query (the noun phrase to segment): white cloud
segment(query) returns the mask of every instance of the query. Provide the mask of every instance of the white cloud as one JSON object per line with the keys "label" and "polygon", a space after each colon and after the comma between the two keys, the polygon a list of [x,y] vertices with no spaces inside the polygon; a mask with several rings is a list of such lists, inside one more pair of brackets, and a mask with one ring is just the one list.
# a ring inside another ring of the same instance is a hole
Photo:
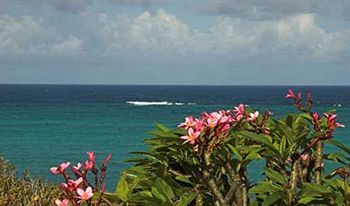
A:
{"label": "white cloud", "polygon": [[46,46],[43,44],[43,40],[45,41],[48,31],[44,28],[36,21],[32,17],[26,16],[22,18],[17,19],[8,15],[0,15],[0,46],[1,54],[22,54],[28,52],[38,52]]}
{"label": "white cloud", "polygon": [[75,36],[70,36],[65,40],[63,41],[58,43],[51,46],[50,51],[52,54],[57,55],[69,55],[76,54],[81,52],[82,48],[83,41]]}
{"label": "white cloud", "polygon": [[[16,18],[6,15],[0,15],[0,55],[49,54],[55,56],[67,56],[85,53],[114,55],[125,54],[132,56],[142,54],[171,55],[169,56],[180,55],[206,54],[229,55],[236,57],[275,54],[291,54],[317,61],[332,61],[350,49],[350,30],[334,31],[327,31],[317,24],[316,16],[312,14],[300,14],[274,20],[254,21],[230,17],[220,17],[213,25],[206,29],[194,29],[171,14],[159,8],[158,12],[152,13],[147,11],[136,17],[126,16],[111,17],[105,14],[99,14],[98,19],[92,26],[95,32],[101,34],[90,36],[84,41],[79,37],[87,34],[79,33],[77,29],[72,33],[55,28],[47,22],[29,16]],[[85,19],[87,25],[91,18]],[[83,22],[84,16],[79,16]],[[89,48],[94,50],[82,51]]]}
{"label": "white cloud", "polygon": [[64,55],[68,54],[70,55],[80,51],[82,46],[82,41],[74,36],[70,36],[63,38],[53,29],[48,28],[44,26],[42,21],[32,18],[34,17],[26,16],[17,18],[7,15],[0,15],[0,56],[9,55],[18,55],[39,54],[43,54]]}
{"label": "white cloud", "polygon": [[123,52],[128,49],[150,53],[177,54],[199,54],[203,53],[208,54],[230,54],[240,56],[247,56],[263,54],[274,52],[285,52],[294,53],[304,58],[305,56],[313,59],[322,61],[335,59],[341,53],[349,48],[350,30],[340,31],[327,31],[322,28],[316,23],[314,14],[301,14],[276,20],[254,21],[244,20],[237,18],[223,17],[218,19],[218,21],[208,29],[204,30],[194,30],[174,16],[162,10],[158,10],[155,14],[151,14],[147,11],[135,18],[126,17],[118,18],[113,22],[105,15],[101,15],[100,22],[102,23],[105,40],[108,46],[108,52]]}

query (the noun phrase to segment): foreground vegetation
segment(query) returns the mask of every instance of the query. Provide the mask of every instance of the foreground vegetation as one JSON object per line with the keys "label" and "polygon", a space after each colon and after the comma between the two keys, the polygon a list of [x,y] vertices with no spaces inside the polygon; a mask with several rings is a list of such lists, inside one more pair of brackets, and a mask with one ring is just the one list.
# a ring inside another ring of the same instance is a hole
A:
{"label": "foreground vegetation", "polygon": [[53,205],[55,199],[63,195],[57,186],[52,184],[44,183],[39,179],[30,178],[28,174],[23,175],[23,177],[17,177],[15,167],[0,156],[0,206],[44,206]]}
{"label": "foreground vegetation", "polygon": [[[295,94],[291,89],[285,97],[293,101],[297,112],[277,119],[268,110],[262,114],[242,104],[235,107],[231,110],[203,113],[201,117],[188,116],[177,128],[171,129],[158,124],[155,131],[149,132],[153,137],[144,141],[148,146],[148,150],[144,152],[135,152],[136,158],[130,160],[134,165],[123,172],[114,192],[105,191],[104,178],[111,155],[107,156],[99,167],[95,160],[95,155],[92,151],[87,153],[88,159],[83,163],[72,164],[68,161],[50,169],[52,173],[63,177],[63,182],[60,186],[63,196],[56,195],[55,204],[59,206],[79,206],[84,205],[93,206],[104,205],[135,206],[139,205],[156,206],[226,206],[271,205],[278,206],[313,205],[350,206],[350,148],[334,139],[333,135],[338,127],[346,127],[336,121],[335,111],[320,113],[313,111],[312,98],[310,94],[304,100],[301,93]],[[264,167],[260,181],[254,182],[249,178],[249,166],[256,161],[263,163]],[[336,152],[328,153],[323,150],[327,144],[337,148]],[[5,193],[4,197],[12,196],[24,192],[18,190]],[[33,191],[31,198],[42,195]],[[19,201],[30,201],[25,198]],[[49,197],[55,196],[54,191]],[[40,190],[45,195],[46,190]],[[22,182],[14,178],[15,182]],[[47,184],[41,187],[48,188]],[[48,200],[44,205],[51,202]]]}

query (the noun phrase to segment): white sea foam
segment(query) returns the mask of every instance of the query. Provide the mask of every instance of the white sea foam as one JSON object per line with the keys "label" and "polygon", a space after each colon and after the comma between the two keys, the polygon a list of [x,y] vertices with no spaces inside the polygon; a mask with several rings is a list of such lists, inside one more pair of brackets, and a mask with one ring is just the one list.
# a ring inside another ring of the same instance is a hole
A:
{"label": "white sea foam", "polygon": [[178,106],[187,105],[193,105],[196,103],[188,103],[176,102],[160,101],[154,101],[150,102],[146,101],[128,101],[125,103],[130,104],[131,104],[135,106],[169,106],[174,105]]}

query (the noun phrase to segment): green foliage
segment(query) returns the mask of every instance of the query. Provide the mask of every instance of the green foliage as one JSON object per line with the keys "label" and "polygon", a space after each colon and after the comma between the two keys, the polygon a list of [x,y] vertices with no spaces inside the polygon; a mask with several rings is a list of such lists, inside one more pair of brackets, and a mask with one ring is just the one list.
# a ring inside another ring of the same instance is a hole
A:
{"label": "green foliage", "polygon": [[54,200],[61,195],[59,190],[56,185],[44,183],[39,179],[31,179],[27,173],[21,178],[17,178],[15,169],[13,165],[7,162],[7,161],[0,157],[0,205],[27,206],[50,206],[54,204]]}
{"label": "green foliage", "polygon": [[[155,130],[150,132],[151,138],[145,140],[149,150],[142,152],[133,152],[137,157],[128,161],[135,164],[124,172],[117,186],[114,200],[121,205],[196,205],[200,206],[219,205],[225,206],[232,205],[332,205],[350,205],[350,187],[348,181],[350,162],[350,149],[345,145],[329,137],[329,121],[325,118],[320,118],[316,124],[311,112],[304,112],[297,114],[290,114],[280,119],[274,119],[265,114],[263,117],[258,117],[255,123],[244,120],[234,124],[224,138],[214,130],[202,132],[199,145],[184,144],[180,137],[186,135],[186,130],[177,128],[171,129],[158,124]],[[263,179],[253,185],[249,180],[247,167],[254,160],[264,161],[266,166]],[[329,174],[325,174],[324,160],[331,161],[341,166]],[[341,150],[334,153],[323,154],[324,144],[332,144]],[[327,137],[326,141],[321,138]]]}

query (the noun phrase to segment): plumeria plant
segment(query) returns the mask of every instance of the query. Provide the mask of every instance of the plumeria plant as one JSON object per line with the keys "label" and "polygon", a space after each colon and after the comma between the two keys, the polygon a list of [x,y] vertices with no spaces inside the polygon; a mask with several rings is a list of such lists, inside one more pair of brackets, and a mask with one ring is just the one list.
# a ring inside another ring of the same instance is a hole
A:
{"label": "plumeria plant", "polygon": [[[65,180],[61,187],[65,194],[65,199],[56,200],[56,204],[61,206],[72,205],[98,205],[104,200],[108,205],[131,206],[145,205],[150,206],[231,206],[266,205],[281,206],[314,205],[350,206],[350,186],[348,181],[350,174],[350,148],[333,138],[337,128],[345,126],[337,121],[337,117],[334,111],[318,113],[313,110],[313,100],[309,93],[304,100],[302,94],[289,90],[285,97],[292,100],[297,109],[297,113],[287,114],[280,118],[274,118],[272,112],[268,111],[262,112],[256,111],[243,104],[239,104],[231,109],[211,112],[203,112],[199,117],[191,116],[186,117],[184,122],[179,124],[177,128],[171,129],[159,124],[155,125],[157,130],[149,132],[153,137],[145,140],[149,150],[142,152],[134,152],[138,157],[127,161],[135,164],[122,173],[114,193],[106,193],[103,181],[110,154],[104,161],[99,178],[93,153],[88,153],[89,160],[84,165],[80,164],[73,166],[69,163],[63,163],[57,167],[51,168],[52,174],[61,174]],[[249,177],[252,161],[259,165],[262,169],[260,180],[252,181]],[[324,149],[327,144],[338,148],[337,152],[329,153]],[[90,184],[86,175],[89,171],[94,175],[95,185]],[[65,171],[69,166],[76,179],[71,179]]]}
{"label": "plumeria plant", "polygon": [[[68,162],[61,163],[58,167],[51,167],[50,170],[52,174],[57,175],[62,175],[64,182],[59,185],[64,194],[64,199],[57,199],[54,203],[58,206],[82,206],[80,205],[96,206],[100,205],[103,201],[103,197],[105,190],[105,186],[104,179],[106,174],[108,163],[111,157],[110,153],[104,160],[99,170],[97,167],[95,161],[95,156],[94,152],[87,152],[88,160],[86,160],[84,164],[79,163],[75,166]],[[89,176],[90,172],[93,178],[94,184],[91,183]],[[68,168],[69,169],[72,176],[69,176]]]}
{"label": "plumeria plant", "polygon": [[[157,130],[150,132],[153,138],[144,140],[149,147],[148,151],[134,153],[142,156],[131,160],[135,165],[124,171],[116,189],[117,202],[121,205],[175,205],[179,206],[192,205],[200,206],[205,205],[236,206],[257,205],[350,205],[350,187],[348,181],[350,174],[350,148],[333,138],[336,128],[345,126],[337,122],[335,111],[326,112],[321,115],[313,110],[312,96],[309,94],[304,102],[301,94],[289,90],[285,98],[292,99],[299,113],[289,114],[277,119],[268,111],[261,113],[241,104],[230,110],[222,110],[209,113],[205,112],[199,117],[189,116],[176,129],[170,129],[157,124]],[[249,177],[248,167],[253,161],[263,164],[265,168],[260,181],[252,182]],[[336,146],[343,151],[327,154],[324,150],[324,144]],[[328,174],[325,173],[335,166],[339,166]],[[328,162],[330,166],[325,170]]]}

